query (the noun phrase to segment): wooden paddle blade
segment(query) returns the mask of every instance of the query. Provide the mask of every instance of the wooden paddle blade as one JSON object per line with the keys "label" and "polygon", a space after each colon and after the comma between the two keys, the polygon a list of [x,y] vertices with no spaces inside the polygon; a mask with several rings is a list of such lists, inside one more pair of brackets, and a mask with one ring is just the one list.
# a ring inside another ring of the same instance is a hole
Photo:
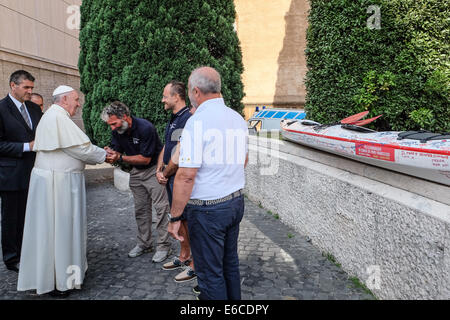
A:
{"label": "wooden paddle blade", "polygon": [[365,125],[374,121],[383,115],[380,115],[369,119],[357,121],[352,123],[354,125],[361,126]]}
{"label": "wooden paddle blade", "polygon": [[359,120],[366,116],[369,112],[370,111],[365,111],[360,113],[359,113],[346,118],[341,120],[340,122],[343,124],[350,124],[354,123],[354,122]]}

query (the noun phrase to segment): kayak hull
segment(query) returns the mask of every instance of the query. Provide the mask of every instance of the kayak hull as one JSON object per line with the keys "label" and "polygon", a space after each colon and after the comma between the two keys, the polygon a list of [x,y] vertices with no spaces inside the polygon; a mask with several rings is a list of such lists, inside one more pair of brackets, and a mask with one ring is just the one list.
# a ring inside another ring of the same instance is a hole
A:
{"label": "kayak hull", "polygon": [[281,121],[282,136],[287,140],[366,163],[372,165],[399,172],[446,185],[450,185],[450,140],[436,140],[423,143],[417,140],[406,139],[397,141],[398,132],[391,131],[387,132],[373,132],[365,133],[344,129],[339,125],[321,128],[316,126],[304,125],[299,121],[286,121]]}

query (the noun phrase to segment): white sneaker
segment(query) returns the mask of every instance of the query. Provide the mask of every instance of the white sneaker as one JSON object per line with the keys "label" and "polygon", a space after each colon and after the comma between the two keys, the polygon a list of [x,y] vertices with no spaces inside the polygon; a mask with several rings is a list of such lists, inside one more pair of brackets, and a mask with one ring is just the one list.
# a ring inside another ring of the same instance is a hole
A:
{"label": "white sneaker", "polygon": [[158,263],[163,261],[167,259],[169,255],[170,251],[171,250],[165,250],[163,251],[157,251],[153,257],[152,260],[153,262]]}
{"label": "white sneaker", "polygon": [[133,258],[137,257],[145,253],[153,251],[152,250],[152,248],[144,248],[139,245],[137,245],[128,253],[128,257]]}

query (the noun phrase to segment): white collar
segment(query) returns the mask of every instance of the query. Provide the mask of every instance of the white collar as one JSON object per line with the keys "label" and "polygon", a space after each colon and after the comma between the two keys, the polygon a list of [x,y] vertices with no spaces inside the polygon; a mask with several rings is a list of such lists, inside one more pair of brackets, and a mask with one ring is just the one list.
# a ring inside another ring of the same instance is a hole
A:
{"label": "white collar", "polygon": [[200,105],[198,107],[194,115],[199,111],[203,111],[207,105],[212,104],[216,104],[225,105],[224,100],[223,98],[212,98],[214,99],[209,99],[205,101]]}
{"label": "white collar", "polygon": [[20,110],[20,108],[23,103],[22,103],[15,98],[9,93],[9,96],[19,110]]}
{"label": "white collar", "polygon": [[56,109],[60,112],[64,112],[66,115],[70,117],[70,113],[65,109],[61,106],[57,104],[54,104],[50,107],[55,107],[53,106],[57,107],[54,109]]}

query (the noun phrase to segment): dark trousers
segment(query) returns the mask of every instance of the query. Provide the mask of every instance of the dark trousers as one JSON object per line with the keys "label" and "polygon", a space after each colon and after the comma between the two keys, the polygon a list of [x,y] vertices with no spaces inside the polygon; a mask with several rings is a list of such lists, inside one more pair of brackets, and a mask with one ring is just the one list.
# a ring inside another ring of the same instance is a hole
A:
{"label": "dark trousers", "polygon": [[[173,195],[174,183],[175,175],[172,175],[172,176],[168,178],[168,183],[167,181],[166,187],[170,209],[172,206]],[[186,218],[185,209],[182,214],[182,220],[186,220]]]}
{"label": "dark trousers", "polygon": [[235,198],[216,205],[204,206],[187,205],[185,211],[187,215],[189,234],[192,252],[195,263],[198,285],[201,292],[199,296],[199,300],[241,300],[240,274],[239,270],[238,247],[239,225],[243,217],[244,211],[244,202],[243,195]]}
{"label": "dark trousers", "polygon": [[168,193],[168,199],[170,207],[172,206],[173,190],[174,185],[174,181],[175,175],[173,175],[168,178],[168,181],[166,185],[167,195]]}
{"label": "dark trousers", "polygon": [[1,236],[3,259],[5,265],[9,266],[17,264],[20,260],[24,225],[28,190],[22,190],[20,191],[0,191],[1,201]]}

